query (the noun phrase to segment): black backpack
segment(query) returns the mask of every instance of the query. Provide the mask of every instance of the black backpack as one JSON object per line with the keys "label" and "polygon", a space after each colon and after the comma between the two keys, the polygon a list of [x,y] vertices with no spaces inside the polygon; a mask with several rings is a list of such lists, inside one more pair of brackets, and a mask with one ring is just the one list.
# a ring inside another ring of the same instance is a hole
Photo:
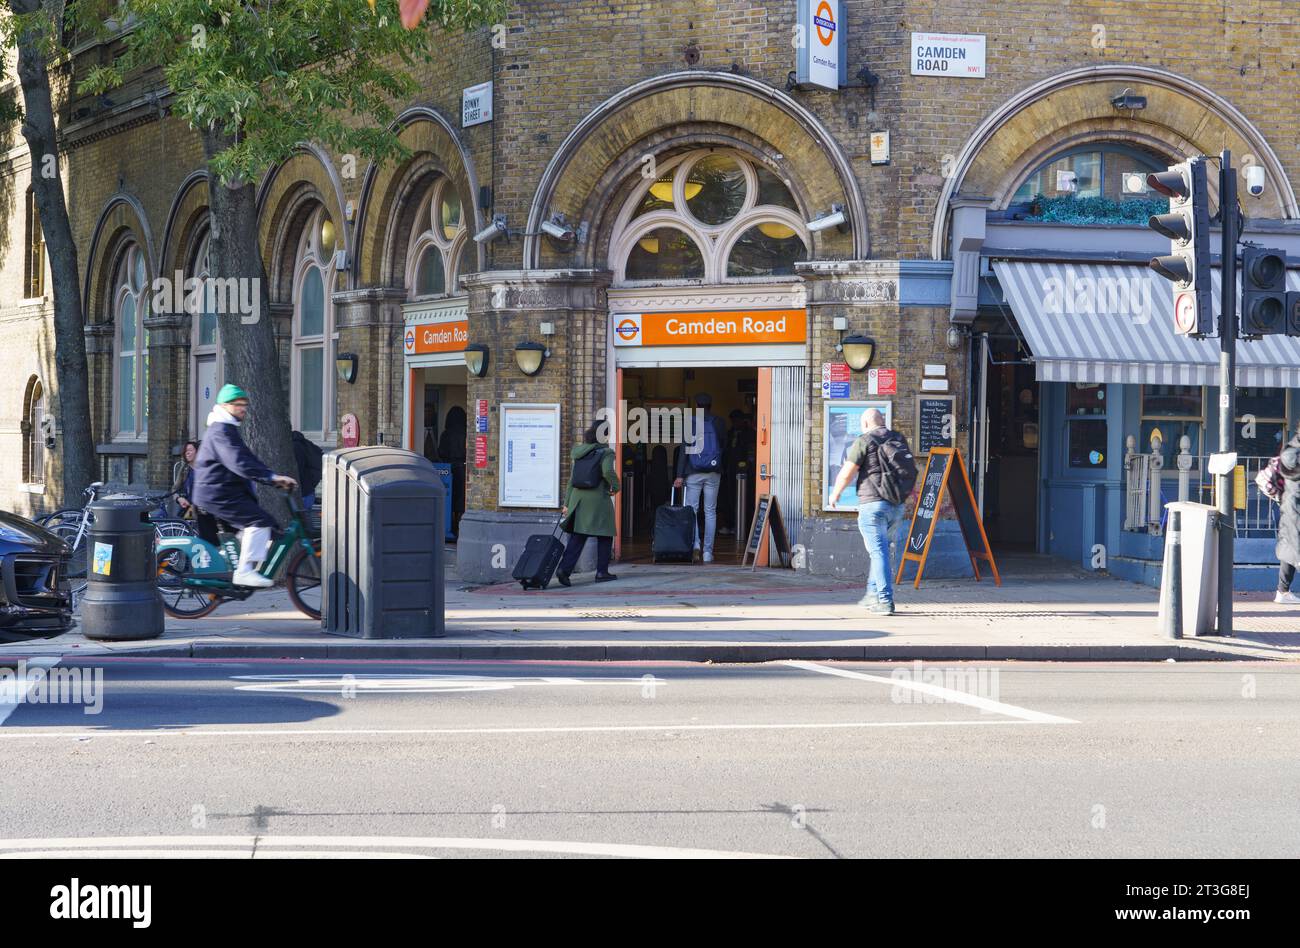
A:
{"label": "black backpack", "polygon": [[604,479],[602,467],[605,450],[601,447],[574,461],[571,479],[571,485],[578,489],[590,489],[598,487]]}
{"label": "black backpack", "polygon": [[897,432],[890,430],[876,443],[879,471],[872,480],[873,487],[882,499],[892,504],[902,504],[912,492],[918,478],[918,470],[912,453],[904,437]]}

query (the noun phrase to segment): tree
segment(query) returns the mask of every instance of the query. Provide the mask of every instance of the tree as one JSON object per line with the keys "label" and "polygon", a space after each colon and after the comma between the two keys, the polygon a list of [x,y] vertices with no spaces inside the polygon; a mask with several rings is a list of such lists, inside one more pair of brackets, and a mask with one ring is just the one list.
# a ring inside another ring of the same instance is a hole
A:
{"label": "tree", "polygon": [[[411,99],[419,89],[410,67],[433,56],[430,28],[407,29],[398,19],[398,0],[379,0],[374,8],[365,0],[121,0],[113,16],[134,23],[123,37],[125,52],[113,64],[92,69],[83,84],[92,91],[106,91],[136,70],[160,67],[174,95],[173,110],[202,136],[209,177],[210,265],[214,279],[252,281],[263,315],[270,312],[255,204],[256,181],[270,168],[288,159],[302,142],[319,142],[339,153],[356,153],[378,162],[405,154],[392,125],[398,103]],[[227,377],[248,390],[253,406],[247,436],[251,447],[275,470],[294,473],[288,407],[270,318],[246,324],[238,313],[218,313]],[[491,23],[504,12],[504,0],[431,0],[426,17],[443,30],[461,30]],[[81,28],[103,28],[101,6],[94,22],[82,12]]]}
{"label": "tree", "polygon": [[50,264],[54,310],[55,362],[64,503],[76,503],[83,489],[96,478],[96,459],[91,424],[87,364],[77,248],[73,239],[58,162],[56,121],[47,63],[58,51],[59,25],[56,4],[42,4],[41,0],[8,0],[9,16],[0,19],[0,49],[6,53],[16,47],[17,69],[24,107],[0,109],[0,120],[19,120],[31,156],[31,182]]}

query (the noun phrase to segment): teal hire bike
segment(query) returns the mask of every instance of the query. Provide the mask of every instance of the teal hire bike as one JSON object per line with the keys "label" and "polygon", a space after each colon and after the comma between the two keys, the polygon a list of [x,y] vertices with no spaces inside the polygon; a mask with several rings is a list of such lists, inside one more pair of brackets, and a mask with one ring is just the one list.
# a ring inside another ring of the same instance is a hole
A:
{"label": "teal hire bike", "polygon": [[[224,600],[244,601],[256,592],[258,588],[237,586],[232,583],[233,565],[238,561],[239,547],[238,537],[223,530],[220,534],[220,546],[215,546],[196,536],[163,538],[157,542],[157,583],[166,613],[174,618],[195,619],[210,615]],[[259,572],[273,580],[283,579],[288,594],[295,607],[310,618],[321,618],[321,574],[319,537],[313,535],[301,506],[294,496],[290,494],[289,504],[292,516],[289,526],[274,540]]]}

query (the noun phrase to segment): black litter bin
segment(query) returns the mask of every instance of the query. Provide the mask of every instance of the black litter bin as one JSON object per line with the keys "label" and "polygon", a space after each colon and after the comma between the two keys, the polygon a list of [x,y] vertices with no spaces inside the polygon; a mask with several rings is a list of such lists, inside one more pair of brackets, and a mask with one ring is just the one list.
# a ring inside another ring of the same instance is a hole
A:
{"label": "black litter bin", "polygon": [[445,488],[435,466],[421,455],[385,446],[334,451],[324,456],[322,524],[323,630],[328,633],[363,638],[417,638],[445,636],[444,546],[445,542]]}
{"label": "black litter bin", "polygon": [[108,496],[91,504],[89,531],[84,541],[87,545],[87,588],[81,599],[81,627],[87,638],[99,640],[132,640],[155,638],[164,632],[164,616],[160,594],[157,586],[154,525],[148,517],[154,506],[140,497]]}

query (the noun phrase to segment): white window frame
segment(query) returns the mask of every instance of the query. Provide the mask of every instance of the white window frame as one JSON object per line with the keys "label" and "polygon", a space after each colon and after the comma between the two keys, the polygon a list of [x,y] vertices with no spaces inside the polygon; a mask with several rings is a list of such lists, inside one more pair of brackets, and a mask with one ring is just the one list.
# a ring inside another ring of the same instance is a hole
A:
{"label": "white window frame", "polygon": [[[25,302],[40,302],[48,299],[48,290],[47,267],[48,253],[36,203],[34,187],[29,186],[25,197],[24,262],[22,297]],[[38,285],[36,295],[29,295],[34,277]],[[33,260],[33,250],[39,245],[39,260]],[[35,242],[33,237],[35,231],[39,231],[39,241]]]}
{"label": "white window frame", "polygon": [[44,416],[46,390],[40,377],[33,377],[28,384],[24,421],[28,428],[23,460],[23,486],[44,490],[47,454],[40,428]]}
{"label": "white window frame", "polygon": [[[337,441],[337,386],[334,360],[339,335],[335,327],[332,296],[336,277],[334,253],[339,243],[327,254],[320,245],[320,233],[323,222],[330,216],[323,207],[313,213],[300,241],[294,273],[291,368],[291,418],[294,428],[319,445],[332,447]],[[302,353],[317,348],[323,349],[322,390],[322,429],[307,429],[302,426],[300,389]],[[320,269],[323,286],[323,321],[321,335],[304,336],[300,333],[302,288],[307,272],[313,267]]]}
{"label": "white window frame", "polygon": [[[776,276],[732,277],[727,274],[729,258],[737,242],[751,228],[764,223],[777,223],[790,227],[803,242],[806,253],[811,253],[811,239],[805,219],[798,213],[782,206],[757,204],[759,189],[757,169],[752,158],[735,149],[702,149],[669,159],[658,165],[658,174],[636,187],[616,218],[610,244],[609,258],[613,265],[614,285],[635,287],[665,285],[770,283]],[[718,225],[710,225],[700,221],[690,212],[685,193],[688,178],[695,165],[708,157],[730,157],[740,165],[746,181],[746,197],[738,213],[730,220]],[[703,279],[628,280],[626,273],[628,258],[638,241],[652,231],[666,227],[685,232],[700,250],[704,263]],[[672,171],[673,206],[635,216],[648,192],[668,171]]]}
{"label": "white window frame", "polygon": [[[441,176],[431,187],[421,202],[409,240],[405,281],[408,301],[437,299],[466,294],[459,286],[460,272],[459,263],[463,250],[470,239],[466,225],[468,206],[450,179]],[[444,293],[417,295],[419,264],[425,252],[433,248],[441,256],[444,278]],[[460,223],[450,237],[441,225],[440,210],[443,199],[449,192],[457,197],[461,205]]]}
{"label": "white window frame", "polygon": [[[112,301],[112,310],[114,326],[113,361],[113,384],[111,404],[115,440],[119,442],[139,442],[147,440],[148,405],[148,339],[144,323],[148,310],[150,280],[148,262],[140,245],[132,241],[121,255]],[[133,325],[135,340],[131,355],[134,360],[135,378],[133,395],[134,405],[134,426],[131,431],[121,428],[120,382],[121,360],[127,355],[122,346],[122,308],[128,296],[134,303]],[[132,280],[137,261],[144,263],[144,271],[139,287],[133,287]]]}
{"label": "white window frame", "polygon": [[199,302],[197,310],[191,314],[191,348],[190,371],[191,403],[191,431],[196,437],[201,425],[198,391],[198,366],[202,358],[212,356],[215,364],[215,385],[219,388],[224,382],[224,355],[221,343],[220,324],[218,319],[215,340],[211,343],[203,343],[201,325],[204,307],[207,301],[207,282],[211,275],[209,255],[210,247],[210,233],[205,233],[199,242],[191,263],[191,275],[199,281]]}

